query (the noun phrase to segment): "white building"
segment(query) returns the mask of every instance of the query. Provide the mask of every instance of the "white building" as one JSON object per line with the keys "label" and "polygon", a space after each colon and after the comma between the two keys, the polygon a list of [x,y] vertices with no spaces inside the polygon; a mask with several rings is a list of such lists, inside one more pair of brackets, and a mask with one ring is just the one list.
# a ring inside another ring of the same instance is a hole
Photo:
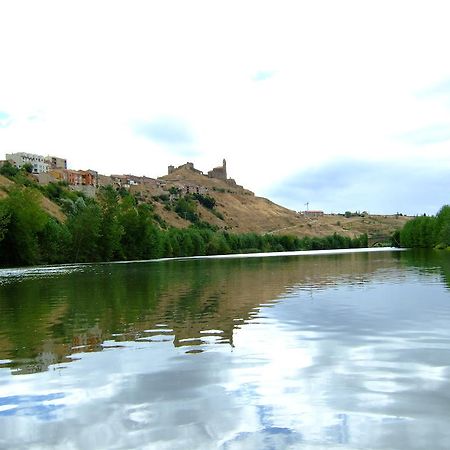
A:
{"label": "white building", "polygon": [[19,153],[6,154],[6,160],[8,161],[16,167],[20,169],[23,165],[27,164],[31,164],[32,168],[32,173],[44,173],[48,172],[49,165],[45,161],[44,156],[40,155],[22,152],[17,152]]}

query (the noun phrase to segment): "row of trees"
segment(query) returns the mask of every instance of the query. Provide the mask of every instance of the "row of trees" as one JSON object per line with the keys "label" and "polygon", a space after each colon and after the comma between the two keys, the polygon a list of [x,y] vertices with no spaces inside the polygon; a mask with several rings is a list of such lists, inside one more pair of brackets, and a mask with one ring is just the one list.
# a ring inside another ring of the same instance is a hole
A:
{"label": "row of trees", "polygon": [[[23,265],[124,260],[150,259],[154,258],[239,253],[361,247],[367,246],[367,235],[353,239],[337,235],[321,238],[300,238],[292,236],[259,235],[255,233],[235,234],[219,230],[201,221],[196,221],[190,228],[180,229],[165,226],[164,222],[155,214],[151,205],[137,202],[136,198],[126,192],[119,193],[111,187],[101,188],[96,201],[67,190],[61,185],[50,185],[44,189],[39,189],[50,198],[60,204],[68,219],[63,224],[46,214],[40,205],[40,193],[33,187],[20,186],[11,188],[7,197],[0,201],[0,265]],[[180,209],[187,206],[180,203]]]}
{"label": "row of trees", "polygon": [[450,247],[450,205],[445,205],[440,210],[436,216],[419,216],[406,223],[403,228],[399,233],[400,243],[401,247],[416,248],[445,248]]}

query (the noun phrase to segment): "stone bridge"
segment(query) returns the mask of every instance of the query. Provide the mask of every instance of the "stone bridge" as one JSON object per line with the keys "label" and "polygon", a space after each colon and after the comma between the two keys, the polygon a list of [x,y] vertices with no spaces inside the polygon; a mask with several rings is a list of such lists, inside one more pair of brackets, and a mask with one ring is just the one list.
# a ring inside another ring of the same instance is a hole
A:
{"label": "stone bridge", "polygon": [[369,235],[368,238],[368,247],[385,246],[392,246],[391,241],[392,235],[384,234],[375,234],[373,235]]}

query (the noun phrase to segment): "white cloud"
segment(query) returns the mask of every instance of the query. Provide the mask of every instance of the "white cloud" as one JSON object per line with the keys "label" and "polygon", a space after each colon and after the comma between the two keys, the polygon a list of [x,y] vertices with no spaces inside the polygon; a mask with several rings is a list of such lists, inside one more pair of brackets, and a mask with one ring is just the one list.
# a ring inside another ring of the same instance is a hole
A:
{"label": "white cloud", "polygon": [[[252,190],[264,195],[274,185],[300,171],[341,157],[387,161],[414,159],[426,153],[431,164],[448,156],[444,146],[429,142],[420,147],[400,138],[450,122],[449,94],[435,89],[450,78],[446,46],[450,38],[447,22],[449,7],[445,2],[378,2],[372,5],[355,1],[304,3],[287,1],[277,2],[158,2],[82,1],[71,5],[55,1],[19,2],[0,7],[0,41],[8,44],[2,47],[2,70],[0,74],[0,109],[10,116],[13,122],[0,130],[0,148],[5,152],[25,150],[65,156],[73,168],[96,168],[102,173],[129,172],[158,176],[164,174],[168,164],[185,162],[186,154],[193,155],[196,166],[205,170],[227,157],[230,175]],[[173,117],[189,126],[188,132],[196,138],[189,148],[169,148],[162,142],[145,140],[137,133],[132,124],[153,122],[159,117]],[[35,121],[26,120],[37,111],[39,115]]]}

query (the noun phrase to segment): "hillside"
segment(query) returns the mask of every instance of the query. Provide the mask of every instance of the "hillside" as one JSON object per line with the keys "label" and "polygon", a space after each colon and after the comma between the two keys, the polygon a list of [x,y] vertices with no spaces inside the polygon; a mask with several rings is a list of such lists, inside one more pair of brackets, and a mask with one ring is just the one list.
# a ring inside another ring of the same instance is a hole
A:
{"label": "hillside", "polygon": [[[237,233],[254,232],[260,234],[274,234],[279,235],[288,234],[300,237],[324,237],[335,233],[353,238],[367,232],[369,236],[379,235],[388,236],[402,227],[410,218],[403,216],[373,215],[346,217],[342,215],[325,215],[318,217],[309,217],[276,204],[265,198],[256,196],[249,190],[237,185],[234,181],[207,177],[197,170],[184,165],[157,179],[157,184],[142,184],[129,187],[130,192],[138,196],[141,201],[151,204],[156,214],[169,225],[178,228],[185,228],[191,225],[190,221],[177,214],[171,204],[159,198],[168,197],[171,189],[176,188],[183,194],[197,190],[213,198],[216,204],[213,210],[196,203],[196,212],[201,220],[224,230]],[[41,195],[41,205],[48,214],[64,222],[66,217],[58,205]],[[15,183],[0,175],[0,199],[6,196],[8,189]]]}
{"label": "hillside", "polygon": [[[55,218],[60,222],[64,222],[66,218],[65,214],[61,210],[60,206],[53,202],[43,195],[39,193],[39,198],[41,206],[46,213]],[[2,175],[0,175],[0,200],[7,197],[8,188],[9,189],[15,185],[15,183]]]}
{"label": "hillside", "polygon": [[[256,196],[250,191],[222,180],[209,178],[186,167],[182,167],[167,175],[159,178],[171,186],[200,186],[206,188],[208,195],[216,200],[216,210],[222,215],[223,221],[206,208],[199,206],[199,212],[201,219],[232,232],[248,232],[280,234],[290,234],[301,237],[306,236],[315,236],[322,237],[336,233],[353,238],[365,232],[369,235],[390,235],[396,230],[400,229],[410,218],[405,216],[387,215],[371,215],[347,217],[340,215],[325,215],[318,217],[308,217],[274,203],[268,199]],[[182,219],[174,212],[165,210],[161,205],[156,205],[157,212],[171,225],[178,227],[188,226],[189,222]]]}

